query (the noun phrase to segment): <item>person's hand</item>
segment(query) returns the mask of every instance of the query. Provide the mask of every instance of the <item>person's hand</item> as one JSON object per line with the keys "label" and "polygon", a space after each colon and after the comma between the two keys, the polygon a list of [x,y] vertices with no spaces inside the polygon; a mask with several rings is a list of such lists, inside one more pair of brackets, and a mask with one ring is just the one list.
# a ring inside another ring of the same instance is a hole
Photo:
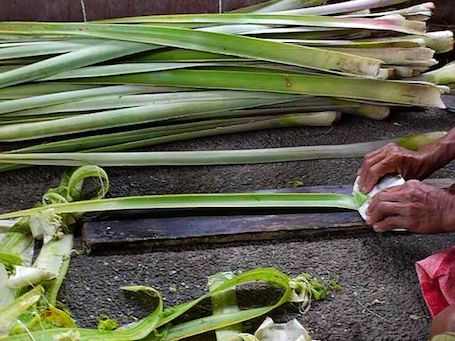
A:
{"label": "person's hand", "polygon": [[376,232],[384,232],[396,228],[403,228],[411,232],[420,233],[439,233],[455,231],[455,196],[447,191],[425,184],[415,180],[411,180],[401,186],[392,187],[382,191],[374,196],[369,206],[367,223],[372,226]]}
{"label": "person's hand", "polygon": [[390,174],[403,176],[406,180],[415,179],[422,180],[433,173],[438,167],[432,159],[432,153],[426,152],[416,152],[405,149],[393,143],[366,155],[363,165],[359,172],[359,186],[361,191],[368,194],[383,176]]}

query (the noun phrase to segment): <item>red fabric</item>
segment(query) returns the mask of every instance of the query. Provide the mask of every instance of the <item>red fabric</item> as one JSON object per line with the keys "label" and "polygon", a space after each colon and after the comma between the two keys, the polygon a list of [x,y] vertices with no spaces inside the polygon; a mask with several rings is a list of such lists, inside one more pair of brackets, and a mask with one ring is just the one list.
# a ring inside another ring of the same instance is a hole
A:
{"label": "red fabric", "polygon": [[416,263],[416,269],[420,283],[422,292],[427,305],[430,312],[433,317],[450,305],[455,305],[455,247],[450,248]]}

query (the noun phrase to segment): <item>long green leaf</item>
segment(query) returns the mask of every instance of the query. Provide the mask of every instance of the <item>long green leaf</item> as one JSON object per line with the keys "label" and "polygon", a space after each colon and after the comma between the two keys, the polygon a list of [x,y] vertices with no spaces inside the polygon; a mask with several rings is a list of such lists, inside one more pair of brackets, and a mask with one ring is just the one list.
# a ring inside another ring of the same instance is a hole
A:
{"label": "long green leaf", "polygon": [[89,98],[93,97],[110,95],[118,97],[122,95],[129,95],[147,92],[147,87],[135,86],[119,86],[103,87],[92,89],[79,90],[64,92],[59,92],[51,94],[30,97],[7,101],[0,102],[0,114],[9,113],[24,110],[50,106]]}
{"label": "long green leaf", "polygon": [[[134,340],[176,340],[205,332],[261,316],[291,300],[293,292],[290,278],[276,269],[270,268],[263,268],[245,272],[225,282],[214,290],[192,301],[162,311],[162,300],[160,294],[150,288],[139,286],[125,287],[124,290],[136,292],[141,291],[160,296],[158,306],[152,314],[129,327],[113,331],[104,331],[79,328],[64,328],[52,329],[30,332],[34,341],[46,341],[50,339],[75,338],[82,341],[103,340],[115,341]],[[283,293],[278,301],[272,305],[259,308],[255,308],[235,313],[219,315],[217,319],[205,318],[173,326],[166,325],[182,315],[202,301],[222,292],[243,284],[253,283],[254,282],[264,282],[282,289]],[[7,336],[8,341],[29,341],[29,334]],[[155,327],[161,327],[158,331]],[[6,340],[1,336],[0,340]]]}
{"label": "long green leaf", "polygon": [[72,91],[97,88],[99,86],[91,85],[73,84],[69,83],[59,82],[43,82],[38,84],[34,83],[14,86],[9,87],[0,89],[0,100],[10,100],[34,96],[38,96],[61,92],[68,91]]}
{"label": "long green leaf", "polygon": [[68,42],[51,42],[47,43],[43,43],[38,45],[32,44],[34,45],[17,46],[5,48],[0,49],[0,60],[12,59],[28,57],[58,54],[65,53],[79,49],[84,45]]}
{"label": "long green leaf", "polygon": [[[115,87],[102,88],[80,92],[71,92],[38,97],[25,100],[18,100],[16,103],[22,104],[27,101],[36,99],[37,103],[41,104],[40,99],[41,98],[48,103],[57,102],[57,104],[45,106],[44,108],[22,111],[9,115],[2,116],[18,118],[31,115],[36,116],[57,113],[63,113],[92,112],[113,109],[145,106],[153,104],[178,103],[182,103],[199,100],[212,100],[221,98],[223,95],[236,97],[236,99],[247,98],[277,99],[278,101],[297,100],[302,97],[288,94],[276,94],[261,92],[237,92],[217,90],[197,91],[190,92],[183,89],[179,92],[161,93],[134,95],[148,92],[148,88],[143,86],[119,86]],[[2,111],[2,107],[8,105],[8,102],[0,102],[0,114]],[[58,104],[56,98],[61,99],[68,103]],[[9,108],[5,110],[14,111]],[[113,90],[109,94],[109,89]],[[68,100],[69,97],[74,100]]]}
{"label": "long green leaf", "polygon": [[54,57],[35,63],[2,73],[0,79],[0,89],[9,86],[48,77],[58,73],[93,64],[148,50],[154,46],[141,44],[125,42],[111,42],[107,41],[96,45],[83,48],[78,50]]}
{"label": "long green leaf", "polygon": [[134,210],[145,209],[149,210],[158,209],[215,208],[315,208],[330,208],[357,209],[355,202],[353,200],[352,196],[332,193],[323,194],[315,193],[279,193],[275,194],[265,193],[241,193],[237,194],[196,194],[162,195],[135,197],[127,197],[97,200],[81,201],[69,203],[49,205],[16,212],[1,214],[0,219],[6,219],[26,216],[52,209],[56,214],[124,210]]}
{"label": "long green leaf", "polygon": [[352,0],[343,2],[321,6],[285,11],[280,13],[298,14],[301,15],[326,15],[342,13],[354,12],[368,9],[372,9],[396,5],[407,2],[409,0]]}
{"label": "long green leaf", "polygon": [[275,25],[281,25],[326,28],[354,28],[376,30],[394,31],[402,33],[415,34],[420,34],[425,33],[426,27],[425,23],[390,18],[386,19],[349,19],[326,17],[295,15],[265,14],[184,14],[180,15],[160,15],[147,17],[127,18],[114,19],[109,22],[129,24],[136,23],[154,24],[165,23],[177,24],[182,23],[211,24],[252,24]]}
{"label": "long green leaf", "polygon": [[7,33],[12,31],[24,34],[66,34],[70,36],[84,36],[119,40],[132,42],[170,46],[207,52],[225,54],[298,66],[332,72],[342,72],[377,77],[381,61],[376,59],[354,56],[320,49],[293,45],[247,37],[178,28],[158,27],[143,25],[116,25],[94,24],[24,23],[0,24],[0,33]]}
{"label": "long green leaf", "polygon": [[279,103],[281,101],[277,99],[245,98],[237,99],[237,93],[235,96],[223,95],[218,99],[210,100],[200,100],[190,101],[186,103],[173,103],[143,106],[124,109],[112,110],[43,122],[29,123],[13,125],[0,126],[0,141],[11,141],[35,139],[44,137],[64,135],[74,133],[81,132],[153,122],[164,121],[177,118],[188,117],[192,115],[259,106],[263,104]]}
{"label": "long green leaf", "polygon": [[101,84],[113,84],[122,83],[176,86],[199,88],[210,88],[288,93],[293,93],[317,96],[324,96],[357,99],[394,104],[422,106],[446,108],[441,99],[441,89],[429,83],[388,81],[321,75],[309,75],[286,73],[287,74],[256,72],[205,70],[174,70],[151,73],[94,78],[84,80],[88,83]]}
{"label": "long green leaf", "polygon": [[249,12],[262,13],[282,11],[301,8],[306,7],[318,6],[324,4],[327,0],[269,0],[257,4],[245,7],[240,8],[236,10],[231,11],[231,13],[244,13]]}
{"label": "long green leaf", "polygon": [[[92,137],[87,137],[87,141],[83,138],[60,141],[30,147],[12,152],[53,152],[76,151],[111,152],[120,151],[144,147],[160,144],[197,138],[225,134],[229,134],[259,130],[280,128],[296,126],[307,125],[308,119],[299,115],[286,115],[283,117],[264,119],[249,118],[249,122],[224,126],[220,125],[215,127],[211,126],[195,129],[186,129],[174,131],[169,136],[166,130],[160,127],[155,128],[164,130],[164,135],[159,133],[142,130],[128,132],[113,136],[107,136],[101,135]],[[0,171],[7,171],[25,167],[17,164],[0,164]],[[139,140],[134,137],[134,133],[138,133]],[[143,136],[144,132],[146,135],[150,132],[150,136]],[[215,119],[214,124],[218,124]],[[79,143],[82,149],[79,149]],[[320,125],[324,124],[321,121]]]}
{"label": "long green leaf", "polygon": [[170,23],[174,24],[185,23],[208,24],[254,24],[277,25],[291,25],[324,28],[352,28],[393,31],[411,34],[420,34],[425,33],[426,27],[424,23],[391,18],[383,19],[359,19],[355,18],[349,19],[337,18],[299,15],[261,14],[196,14],[174,15],[166,15],[143,17],[136,17],[113,19],[109,22],[126,24],[137,23],[151,24],[160,23]]}
{"label": "long green leaf", "polygon": [[445,135],[441,131],[427,134],[412,136],[401,139],[342,145],[309,146],[299,147],[241,150],[197,151],[171,152],[173,151],[159,152],[95,153],[43,153],[21,154],[0,154],[0,163],[6,163],[30,165],[77,166],[91,164],[108,167],[123,166],[185,166],[208,165],[243,164],[267,163],[297,161],[317,159],[328,159],[361,157],[393,141],[414,150],[421,146],[437,140]]}

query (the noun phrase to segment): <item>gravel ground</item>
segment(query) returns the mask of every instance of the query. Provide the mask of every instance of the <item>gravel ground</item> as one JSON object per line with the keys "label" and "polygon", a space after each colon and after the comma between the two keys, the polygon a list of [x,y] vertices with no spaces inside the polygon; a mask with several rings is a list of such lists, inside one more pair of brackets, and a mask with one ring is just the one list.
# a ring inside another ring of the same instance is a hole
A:
{"label": "gravel ground", "polygon": [[[280,321],[297,316],[311,332],[314,338],[324,340],[425,340],[430,320],[420,293],[413,263],[455,243],[454,236],[377,235],[371,232],[353,235],[329,235],[285,241],[177,248],[139,250],[134,253],[117,250],[101,254],[74,257],[60,298],[72,311],[82,326],[93,326],[97,316],[104,313],[114,316],[124,323],[144,315],[150,307],[126,297],[118,288],[123,285],[134,284],[150,285],[162,290],[170,304],[197,297],[205,290],[206,276],[220,271],[249,269],[261,266],[273,266],[294,275],[304,271],[323,278],[336,278],[343,286],[343,291],[323,302],[315,303],[307,315],[299,316],[296,306],[288,306],[277,310],[273,316]],[[112,185],[111,196],[158,193],[226,192],[288,187],[291,180],[301,180],[306,186],[345,184],[352,183],[361,160],[349,159],[300,162],[265,165],[178,168],[174,167],[126,169],[109,169]],[[297,128],[209,138],[165,145],[148,150],[186,150],[254,148],[362,142],[412,133],[447,129],[455,125],[455,115],[440,110],[430,110],[426,112],[407,112],[395,113],[392,119],[382,122],[346,117],[333,128]],[[0,174],[0,212],[29,207],[38,200],[46,188],[57,183],[63,168],[35,168]],[[242,293],[247,303],[268,297],[263,291],[258,294],[246,289]],[[437,173],[434,177],[449,177],[455,173],[453,164]],[[168,288],[177,285],[177,293],[172,293]],[[12,146],[2,145],[1,149],[6,150]]]}

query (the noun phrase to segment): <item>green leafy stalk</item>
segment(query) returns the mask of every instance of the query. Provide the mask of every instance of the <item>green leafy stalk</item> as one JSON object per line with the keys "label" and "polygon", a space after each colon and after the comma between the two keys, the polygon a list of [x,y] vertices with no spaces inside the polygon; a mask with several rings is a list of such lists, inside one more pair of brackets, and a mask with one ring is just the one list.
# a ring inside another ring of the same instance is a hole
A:
{"label": "green leafy stalk", "polygon": [[45,207],[38,207],[16,212],[1,214],[0,219],[14,218],[18,217],[29,216],[51,209],[57,214],[70,214],[103,211],[130,210],[175,209],[200,208],[304,208],[332,208],[357,209],[356,205],[350,195],[346,195],[330,193],[325,194],[311,193],[306,194],[292,193],[279,193],[275,194],[261,193],[241,193],[237,194],[193,194],[163,195],[115,198],[83,201],[68,203],[48,205]]}
{"label": "green leafy stalk", "polygon": [[97,63],[144,51],[151,49],[148,45],[124,42],[107,42],[87,47],[71,52],[54,57],[2,73],[0,81],[0,88],[3,88],[14,85],[48,77],[61,72]]}
{"label": "green leafy stalk", "polygon": [[230,12],[235,13],[244,13],[248,12],[263,13],[283,11],[288,10],[301,8],[306,7],[318,6],[323,4],[327,1],[323,0],[268,0],[255,5],[240,8]]}
{"label": "green leafy stalk", "polygon": [[110,23],[133,24],[141,23],[148,24],[162,24],[160,23],[175,24],[187,23],[194,24],[250,24],[281,25],[311,27],[362,29],[383,30],[412,34],[418,34],[425,33],[426,25],[423,23],[391,18],[373,20],[369,19],[343,18],[338,18],[317,16],[269,14],[237,14],[225,13],[223,14],[195,14],[173,15],[166,15],[143,17],[136,17],[113,19],[109,21]]}
{"label": "green leafy stalk", "polygon": [[[9,330],[16,322],[20,316],[27,312],[27,310],[36,304],[44,293],[44,290],[42,286],[38,286],[23,295],[13,302],[0,310],[0,340],[5,338],[1,336],[8,334]],[[6,340],[10,338],[7,335]]]}
{"label": "green leafy stalk", "polygon": [[314,15],[326,15],[342,13],[354,12],[368,9],[372,9],[384,7],[397,5],[408,1],[409,0],[352,0],[343,2],[321,6],[291,10],[284,12],[285,13],[295,14]]}
{"label": "green leafy stalk", "polygon": [[347,98],[394,104],[446,108],[441,99],[441,89],[432,84],[428,83],[389,81],[321,75],[309,75],[290,73],[253,72],[237,71],[203,70],[174,70],[150,73],[95,78],[85,80],[86,83],[102,84],[123,83],[175,86],[198,88],[210,88],[287,93]]}
{"label": "green leafy stalk", "polygon": [[[120,40],[124,41],[182,48],[214,53],[218,53],[310,68],[331,72],[344,72],[352,74],[357,74],[375,77],[378,75],[381,61],[376,59],[361,57],[307,47],[300,46],[247,37],[179,28],[163,27],[157,27],[145,25],[116,25],[96,24],[24,23],[0,24],[0,33],[14,32],[24,34],[66,34],[70,36],[81,36]],[[118,42],[121,48],[125,43]]]}
{"label": "green leafy stalk", "polygon": [[[50,339],[68,338],[72,337],[78,340],[108,340],[112,341],[121,340],[136,340],[140,339],[158,341],[169,340],[178,340],[236,324],[265,314],[289,301],[293,300],[294,294],[294,281],[286,275],[275,269],[265,268],[245,272],[225,282],[215,289],[192,301],[164,310],[161,295],[153,289],[139,286],[125,287],[124,290],[136,292],[140,291],[148,293],[158,297],[158,304],[153,313],[144,319],[128,327],[111,331],[93,330],[81,328],[62,328],[36,331],[29,333],[35,341],[46,341]],[[277,302],[269,306],[233,312],[224,313],[219,315],[207,317],[176,325],[168,325],[173,321],[204,300],[241,285],[255,282],[263,282],[282,289],[283,293]],[[16,335],[6,337],[9,341],[29,340],[29,335]],[[0,338],[0,340],[6,340],[6,338]]]}
{"label": "green leafy stalk", "polygon": [[449,85],[455,82],[455,62],[452,62],[443,67],[438,69],[421,75],[415,78],[415,80],[429,82],[440,85]]}
{"label": "green leafy stalk", "polygon": [[308,146],[299,147],[241,150],[230,150],[210,151],[156,152],[98,153],[94,152],[86,153],[58,153],[0,154],[0,163],[28,165],[69,166],[77,166],[91,164],[108,167],[129,166],[185,166],[208,165],[243,164],[269,163],[324,159],[363,157],[366,154],[391,142],[395,142],[410,149],[417,150],[422,146],[435,141],[444,136],[445,132],[434,132],[426,134],[411,136],[399,139],[342,145]]}
{"label": "green leafy stalk", "polygon": [[56,136],[88,131],[146,123],[164,121],[178,118],[189,117],[192,115],[245,108],[281,102],[284,101],[279,99],[241,98],[236,94],[220,95],[218,100],[196,100],[185,103],[176,103],[152,104],[145,106],[98,112],[84,115],[41,122],[28,123],[0,126],[0,141],[13,141],[34,139],[52,136]]}
{"label": "green leafy stalk", "polygon": [[147,87],[135,86],[113,86],[109,87],[102,87],[94,89],[88,89],[54,93],[45,95],[36,96],[0,102],[0,114],[10,113],[23,110],[40,108],[69,102],[71,103],[92,97],[105,96],[109,95],[118,97],[124,95],[129,95],[141,93],[147,91]]}
{"label": "green leafy stalk", "polygon": [[67,271],[70,261],[74,238],[72,234],[65,234],[62,238],[51,241],[43,246],[33,266],[40,269],[43,269],[52,273],[53,279],[43,284],[45,290],[45,294],[48,304],[55,306],[57,297],[59,291]]}
{"label": "green leafy stalk", "polygon": [[[62,104],[48,105],[43,108],[23,111],[1,116],[0,119],[7,117],[13,117],[17,118],[30,115],[37,116],[58,113],[87,113],[111,109],[127,108],[145,106],[153,104],[180,103],[185,103],[198,100],[207,100],[223,99],[225,95],[235,99],[248,98],[276,99],[279,101],[296,100],[301,98],[302,96],[291,95],[287,94],[275,94],[260,92],[236,92],[219,90],[215,91],[211,90],[203,91],[185,91],[164,93],[138,94],[142,92],[147,92],[147,87],[135,86],[118,86],[116,87],[108,87],[87,91],[87,98],[74,98],[74,100]],[[74,91],[69,93],[62,93],[65,98],[74,94]],[[107,95],[108,88],[112,88],[112,95]],[[21,99],[14,102],[23,104],[25,101]],[[47,97],[60,95],[56,94],[41,97]],[[5,105],[12,101],[5,101]],[[2,103],[0,103],[0,111],[2,107]],[[101,94],[98,97],[97,92]],[[117,90],[120,93],[116,94]]]}

